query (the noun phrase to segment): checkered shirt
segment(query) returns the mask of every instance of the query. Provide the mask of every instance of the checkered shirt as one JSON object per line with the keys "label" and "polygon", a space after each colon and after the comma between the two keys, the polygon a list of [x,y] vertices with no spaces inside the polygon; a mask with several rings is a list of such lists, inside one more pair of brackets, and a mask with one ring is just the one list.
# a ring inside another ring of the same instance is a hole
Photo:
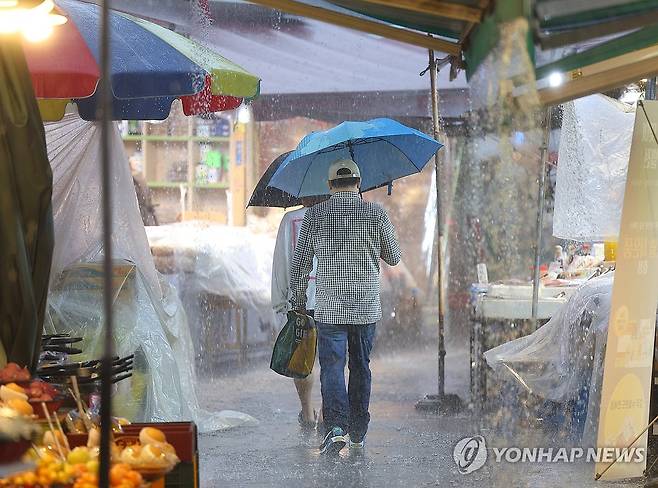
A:
{"label": "checkered shirt", "polygon": [[305,214],[291,266],[291,302],[293,309],[304,309],[306,305],[306,290],[309,274],[313,267],[313,257],[317,257],[315,321],[328,324],[369,324],[377,322],[382,316],[380,297],[380,258],[393,267],[400,262],[401,252],[395,231],[385,210],[377,204],[363,201],[356,192],[337,192],[328,200],[312,207]]}

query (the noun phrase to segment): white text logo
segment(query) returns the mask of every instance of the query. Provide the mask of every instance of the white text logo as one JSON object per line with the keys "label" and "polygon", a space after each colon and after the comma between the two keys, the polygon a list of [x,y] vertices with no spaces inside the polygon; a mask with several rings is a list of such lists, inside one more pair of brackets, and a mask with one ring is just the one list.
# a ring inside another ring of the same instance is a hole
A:
{"label": "white text logo", "polygon": [[453,458],[461,474],[466,474],[471,473],[481,468],[486,463],[487,457],[487,452],[486,443],[484,437],[478,435],[461,439],[455,446],[453,452]]}

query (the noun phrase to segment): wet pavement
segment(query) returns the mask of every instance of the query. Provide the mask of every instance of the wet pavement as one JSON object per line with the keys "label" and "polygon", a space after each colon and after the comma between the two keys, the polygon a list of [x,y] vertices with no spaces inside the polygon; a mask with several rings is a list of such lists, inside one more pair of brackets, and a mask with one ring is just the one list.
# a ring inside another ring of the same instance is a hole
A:
{"label": "wet pavement", "polygon": [[[248,413],[259,419],[259,426],[237,428],[229,431],[200,436],[201,487],[248,487],[255,486],[292,487],[327,486],[364,487],[403,486],[409,487],[456,486],[551,487],[555,486],[602,487],[616,486],[635,487],[643,483],[603,483],[592,480],[593,465],[584,463],[563,465],[547,464],[516,464],[496,463],[492,452],[483,468],[469,474],[460,474],[453,459],[453,447],[463,437],[481,433],[486,439],[495,435],[471,417],[467,407],[455,416],[439,416],[415,411],[415,402],[425,394],[436,391],[436,354],[433,349],[418,346],[401,351],[379,351],[372,360],[373,390],[371,401],[371,420],[365,453],[351,452],[345,447],[338,458],[326,458],[317,454],[318,438],[316,434],[302,434],[297,423],[298,402],[292,381],[270,371],[264,362],[245,371],[202,381],[200,395],[204,407],[211,409],[233,409]],[[451,351],[446,358],[449,370],[446,389],[468,400],[468,351]],[[319,379],[314,389],[314,397],[320,406]]]}

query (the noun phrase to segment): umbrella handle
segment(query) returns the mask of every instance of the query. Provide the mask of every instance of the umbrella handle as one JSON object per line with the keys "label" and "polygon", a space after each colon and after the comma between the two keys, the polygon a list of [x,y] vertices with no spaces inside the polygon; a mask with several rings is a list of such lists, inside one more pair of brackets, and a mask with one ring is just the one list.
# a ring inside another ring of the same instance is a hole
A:
{"label": "umbrella handle", "polygon": [[350,155],[351,160],[354,161],[355,161],[354,156],[354,152],[353,145],[351,139],[348,139],[347,143]]}
{"label": "umbrella handle", "polygon": [[392,193],[393,183],[394,182],[390,181],[388,183],[387,192],[388,196],[391,196]]}

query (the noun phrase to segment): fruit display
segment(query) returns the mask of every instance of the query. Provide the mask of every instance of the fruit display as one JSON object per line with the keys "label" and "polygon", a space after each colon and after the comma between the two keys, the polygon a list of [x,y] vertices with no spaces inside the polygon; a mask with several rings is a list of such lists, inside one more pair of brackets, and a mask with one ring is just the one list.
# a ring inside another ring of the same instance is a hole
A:
{"label": "fruit display", "polygon": [[25,408],[26,401],[19,399],[13,399],[12,402],[18,402],[18,409],[13,408],[5,404],[0,404],[0,463],[8,463],[18,461],[30,446],[30,440],[37,430],[37,428],[31,416],[23,414],[20,409]]}
{"label": "fruit display", "polygon": [[53,401],[59,394],[58,390],[52,385],[40,380],[34,380],[29,384],[25,390],[30,402],[46,402]]}
{"label": "fruit display", "polygon": [[[130,467],[124,464],[114,464],[110,470],[110,486],[116,488],[137,488],[141,487],[143,483],[143,479],[141,475]],[[75,481],[73,488],[94,488],[98,487],[98,474],[89,472],[84,474]]]}
{"label": "fruit display", "polygon": [[22,382],[26,382],[30,380],[31,376],[29,371],[27,368],[19,366],[19,365],[10,361],[4,368],[0,369],[0,383]]}
{"label": "fruit display", "polygon": [[11,383],[0,386],[0,399],[4,404],[20,411],[25,415],[32,415],[36,413],[38,417],[43,418],[44,414],[40,404],[45,403],[49,412],[52,413],[57,410],[62,403],[54,400],[58,393],[55,387],[39,380],[36,380],[23,387],[15,383]]}
{"label": "fruit display", "polygon": [[[69,451],[64,460],[46,448],[41,448],[35,452],[37,459],[37,470],[25,472],[0,480],[0,487],[15,488],[47,488],[57,486],[67,486],[75,488],[98,488],[98,470],[99,466],[98,451],[84,447],[79,447]],[[141,475],[129,466],[124,464],[115,464],[111,467],[110,476],[111,486],[115,488],[141,488],[143,484],[143,479]]]}
{"label": "fruit display", "polygon": [[21,399],[27,401],[28,397],[25,390],[21,387],[15,383],[8,383],[10,384],[0,386],[0,401],[6,402],[12,399]]}
{"label": "fruit display", "polygon": [[121,461],[133,467],[138,470],[143,469],[155,469],[170,470],[180,461],[173,446],[167,442],[166,436],[161,430],[151,427],[145,427],[140,431],[139,438],[140,444],[127,446],[121,453]]}
{"label": "fruit display", "polygon": [[24,416],[29,417],[34,416],[34,410],[32,405],[27,401],[23,399],[17,398],[13,398],[3,403],[5,404],[3,405],[13,410]]}
{"label": "fruit display", "polygon": [[48,430],[44,433],[42,443],[41,445],[45,448],[55,452],[57,448],[57,445],[62,446],[67,446],[67,440],[65,434],[57,430],[53,431]]}
{"label": "fruit display", "polygon": [[[31,449],[31,458],[36,464],[36,470],[22,473],[0,480],[0,487],[49,488],[64,486],[71,488],[98,488],[99,448],[100,434],[98,428],[93,428],[87,436],[87,445],[70,448],[68,437],[60,429],[45,431],[40,447]],[[166,436],[161,430],[150,427],[141,430],[138,438],[126,437],[125,441],[133,442],[122,448],[112,441],[112,466],[110,472],[110,483],[113,488],[142,488],[145,482],[161,478],[172,469],[180,461],[173,446],[167,442]],[[26,401],[16,398],[11,401]]]}
{"label": "fruit display", "polygon": [[[34,464],[36,468],[0,480],[0,487],[45,488],[97,488],[98,484],[100,430],[98,426],[100,398],[93,384],[99,374],[93,370],[87,378],[83,374],[86,369],[95,370],[98,361],[67,366],[58,364],[42,366],[40,376],[46,380],[31,380],[29,371],[12,362],[0,370],[0,464],[22,461]],[[124,419],[112,419],[112,430],[119,437],[119,443],[112,441],[110,480],[112,488],[143,488],[146,482],[160,479],[172,470],[180,461],[174,447],[169,443],[161,430],[151,427],[142,428],[137,438],[137,427],[133,437],[122,433],[122,427],[129,423]],[[132,357],[114,359],[113,378],[117,381],[124,378],[118,375],[131,373]],[[81,389],[84,380],[91,380],[88,389]],[[69,396],[66,411],[61,407]],[[47,382],[54,381],[58,388]],[[63,429],[68,427],[68,435]]]}
{"label": "fruit display", "polygon": [[30,375],[26,368],[22,368],[14,363],[10,363],[0,371],[0,399],[1,405],[6,406],[15,410],[26,416],[31,416],[36,414],[38,418],[44,418],[44,412],[41,403],[45,403],[47,409],[50,413],[54,413],[61,405],[61,397],[57,389],[52,385],[40,380],[36,380],[30,381]]}

